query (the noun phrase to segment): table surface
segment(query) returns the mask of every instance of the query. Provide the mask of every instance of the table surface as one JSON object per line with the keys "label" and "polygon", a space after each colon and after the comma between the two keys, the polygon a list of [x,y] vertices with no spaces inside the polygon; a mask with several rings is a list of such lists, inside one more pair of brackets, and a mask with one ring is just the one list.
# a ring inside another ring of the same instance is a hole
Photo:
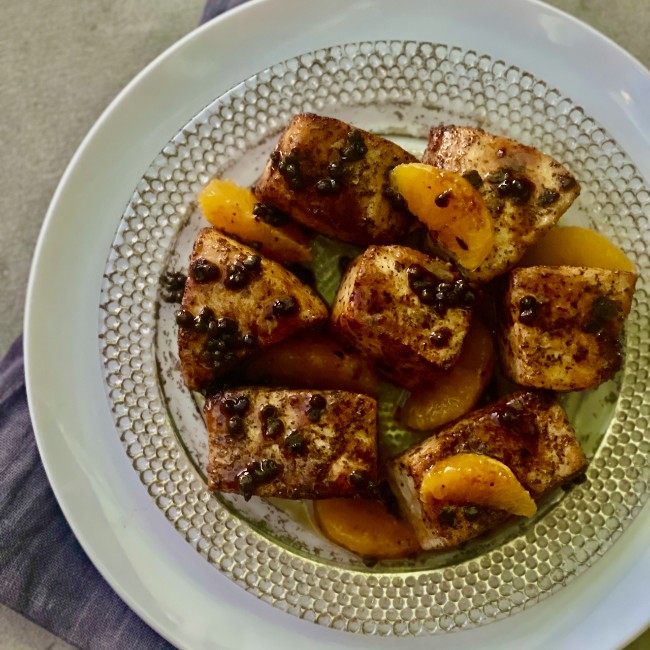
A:
{"label": "table surface", "polygon": [[[67,164],[86,133],[112,99],[131,78],[162,51],[198,24],[205,0],[88,0],[83,3],[53,2],[46,0],[3,0],[3,18],[0,22],[0,78],[2,118],[0,125],[0,140],[3,144],[3,155],[0,159],[0,177],[4,180],[0,201],[4,232],[0,242],[0,356],[21,331],[26,283],[36,238],[53,192]],[[577,17],[612,39],[650,68],[650,1],[642,0],[547,0],[553,5]],[[0,606],[0,637],[3,650],[63,649],[69,646],[5,607]],[[650,649],[650,630],[629,646],[628,650]]]}

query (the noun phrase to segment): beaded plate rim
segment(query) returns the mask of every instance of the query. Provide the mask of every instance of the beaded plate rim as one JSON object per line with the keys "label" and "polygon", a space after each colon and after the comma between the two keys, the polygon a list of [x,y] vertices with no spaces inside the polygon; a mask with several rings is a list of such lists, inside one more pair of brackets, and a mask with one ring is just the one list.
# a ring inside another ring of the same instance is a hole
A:
{"label": "beaded plate rim", "polygon": [[[217,110],[259,96],[259,87],[283,71],[297,74],[320,59],[342,63],[359,54],[369,60],[380,54],[398,57],[434,56],[440,64],[456,58],[455,65],[469,57],[475,65],[497,66],[500,78],[515,77],[553,96],[556,105],[564,105],[570,124],[583,119],[600,145],[612,147],[636,188],[631,200],[640,201],[642,215],[647,214],[648,193],[638,172],[605,130],[566,97],[519,68],[482,54],[447,45],[408,41],[372,41],[325,48],[280,62],[243,82],[200,111],[167,145],[143,176],[120,222],[103,281],[100,314],[100,343],[108,397],[125,450],[144,485],[179,533],[204,557],[237,584],[280,609],[325,626],[368,634],[407,636],[463,629],[502,618],[552,594],[589,566],[614,543],[648,498],[647,462],[633,466],[640,496],[623,503],[602,503],[608,518],[600,517],[605,534],[591,545],[554,556],[547,548],[565,548],[581,533],[565,518],[574,504],[596,489],[592,505],[613,486],[629,479],[614,474],[625,467],[607,468],[606,459],[624,455],[624,445],[635,447],[636,458],[650,450],[647,429],[648,399],[634,383],[640,373],[642,326],[647,320],[647,299],[641,304],[641,292],[646,295],[642,272],[633,313],[628,322],[626,362],[614,417],[588,471],[586,484],[575,487],[549,515],[564,530],[549,530],[543,520],[529,530],[488,555],[440,570],[396,572],[341,570],[301,556],[273,543],[226,510],[205,488],[188,461],[166,419],[162,405],[153,349],[158,310],[157,281],[164,269],[172,241],[192,205],[187,199],[229,160],[236,159],[249,142],[245,132],[225,141],[221,159],[216,154],[200,173],[186,168],[181,182],[168,173],[169,161],[194,138],[205,152],[213,151],[214,143],[204,134]],[[546,574],[534,574],[543,583],[540,589],[525,576],[516,574],[528,562],[527,551],[543,538],[547,542],[540,546]],[[135,295],[144,309],[136,328],[125,324],[120,316],[132,310]],[[126,227],[131,222],[153,233],[160,245],[152,246]],[[279,584],[287,573],[309,587],[299,594]],[[220,531],[221,548],[208,543],[203,526]],[[472,604],[462,591],[469,586],[480,596],[482,588],[483,605]],[[161,471],[175,488],[170,496],[155,478]],[[122,376],[127,360],[139,359],[127,377]],[[165,218],[146,223],[155,206]],[[331,610],[328,596],[338,598],[338,609]],[[396,97],[386,97],[397,106],[402,99],[399,88]],[[646,427],[627,414],[635,409]],[[165,187],[178,182],[180,191],[166,192]],[[636,256],[644,255],[647,267],[647,241]],[[133,417],[148,411],[149,419]],[[547,538],[539,534],[539,526],[544,526]],[[140,404],[146,397],[154,397],[147,405]],[[140,269],[148,256],[148,269]],[[278,129],[281,118],[270,126]],[[504,582],[504,566],[510,581]],[[179,160],[179,170],[187,159]]]}

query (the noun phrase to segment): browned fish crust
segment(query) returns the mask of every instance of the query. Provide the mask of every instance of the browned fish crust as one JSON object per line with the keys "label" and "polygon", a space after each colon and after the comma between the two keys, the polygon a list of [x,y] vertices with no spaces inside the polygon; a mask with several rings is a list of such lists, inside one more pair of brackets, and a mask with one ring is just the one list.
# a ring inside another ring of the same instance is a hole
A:
{"label": "browned fish crust", "polygon": [[[352,263],[341,283],[332,308],[331,328],[334,335],[350,344],[375,361],[379,371],[397,384],[410,388],[421,386],[438,377],[439,371],[450,368],[457,360],[470,324],[471,310],[467,304],[445,305],[425,304],[417,293],[418,283],[427,277],[435,284],[440,283],[452,288],[460,276],[449,263],[404,246],[371,246]],[[422,279],[414,282],[410,269],[421,269]]]}
{"label": "browned fish crust", "polygon": [[464,271],[467,277],[475,283],[484,283],[514,267],[528,248],[556,223],[580,193],[580,188],[574,176],[558,161],[534,148],[504,137],[493,135],[479,128],[463,126],[443,126],[431,130],[423,162],[465,175],[477,171],[480,182],[479,190],[494,221],[495,244],[485,260],[475,271]]}
{"label": "browned fish crust", "polygon": [[593,387],[612,377],[620,367],[622,359],[619,339],[631,307],[637,275],[631,272],[569,266],[517,268],[511,272],[504,300],[504,316],[499,332],[499,345],[504,372],[514,381],[524,386],[550,389],[560,391],[580,390]]}
{"label": "browned fish crust", "polygon": [[[213,491],[238,492],[248,497],[253,495],[300,499],[314,499],[338,496],[351,496],[359,493],[377,478],[377,401],[370,397],[341,391],[278,390],[261,388],[243,388],[218,393],[207,400],[204,411],[209,437],[208,487]],[[264,463],[268,469],[264,477]]]}
{"label": "browned fish crust", "polygon": [[388,464],[389,480],[404,513],[414,526],[420,543],[424,549],[441,549],[454,546],[477,536],[508,518],[508,513],[468,504],[460,505],[434,500],[421,501],[419,493],[422,481],[428,470],[439,461],[459,453],[474,453],[487,455],[500,461],[510,468],[516,477],[535,499],[584,472],[587,462],[573,429],[561,407],[549,392],[520,391],[469,415],[434,435]]}
{"label": "browned fish crust", "polygon": [[[179,327],[178,344],[180,361],[186,383],[190,389],[197,390],[232,370],[240,361],[258,350],[281,340],[295,332],[326,320],[328,316],[327,307],[315,293],[281,265],[260,255],[255,251],[212,228],[201,230],[196,240],[190,259],[190,271],[186,283],[181,306],[188,325]],[[205,269],[216,269],[214,278],[206,280],[192,270],[197,263]],[[203,326],[196,326],[202,310],[206,315]]]}
{"label": "browned fish crust", "polygon": [[390,243],[406,231],[412,218],[406,209],[391,199],[388,173],[397,164],[417,161],[414,156],[388,140],[354,127],[337,119],[306,113],[295,116],[282,135],[255,189],[257,198],[286,212],[295,220],[327,236],[363,246],[373,243]]}

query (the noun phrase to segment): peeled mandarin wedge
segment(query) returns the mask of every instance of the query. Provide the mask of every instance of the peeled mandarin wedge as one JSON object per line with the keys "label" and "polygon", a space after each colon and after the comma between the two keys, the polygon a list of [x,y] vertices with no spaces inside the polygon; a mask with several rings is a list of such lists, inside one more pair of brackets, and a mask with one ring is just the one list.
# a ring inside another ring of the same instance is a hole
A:
{"label": "peeled mandarin wedge", "polygon": [[494,236],[492,219],[480,194],[469,182],[459,174],[422,163],[409,163],[395,166],[390,173],[390,181],[395,190],[404,198],[410,211],[427,227],[435,239],[454,255],[459,264],[469,270],[475,270],[485,259],[494,244]]}
{"label": "peeled mandarin wedge", "polygon": [[437,462],[425,475],[420,488],[420,495],[423,501],[432,500],[439,500],[455,504],[477,505],[508,512],[515,515],[532,516],[537,510],[534,500],[506,465],[494,458],[480,454],[460,453]]}
{"label": "peeled mandarin wedge", "polygon": [[486,326],[474,318],[465,340],[457,363],[448,371],[440,374],[439,379],[427,387],[412,392],[399,410],[398,417],[401,424],[416,430],[429,430],[438,428],[464,415],[472,409],[485,389],[492,375],[495,356],[494,346],[491,335]]}
{"label": "peeled mandarin wedge", "polygon": [[420,549],[412,526],[404,519],[399,518],[389,512],[382,502],[368,499],[352,499],[334,498],[314,501],[314,509],[317,522],[324,534],[332,541],[360,555],[381,559],[404,557],[417,553]]}
{"label": "peeled mandarin wedge", "polygon": [[576,226],[561,226],[553,229],[548,232],[536,243],[529,248],[521,261],[519,266],[559,266],[564,265],[588,267],[635,272],[635,268],[633,264],[625,254],[604,236],[597,232]]}
{"label": "peeled mandarin wedge", "polygon": [[376,397],[379,392],[379,380],[370,363],[358,353],[348,350],[332,339],[321,334],[309,332],[298,336],[289,337],[265,350],[260,350],[242,370],[245,380],[258,384],[267,384],[278,386],[327,390],[341,390],[360,393]]}
{"label": "peeled mandarin wedge", "polygon": [[242,239],[243,243],[250,242],[257,242],[261,244],[261,252],[278,262],[309,262],[312,258],[308,238],[293,224],[277,226],[271,224],[254,214],[254,208],[258,202],[250,189],[242,187],[229,180],[214,179],[198,194],[198,201],[205,217],[213,226],[227,234],[233,234]]}

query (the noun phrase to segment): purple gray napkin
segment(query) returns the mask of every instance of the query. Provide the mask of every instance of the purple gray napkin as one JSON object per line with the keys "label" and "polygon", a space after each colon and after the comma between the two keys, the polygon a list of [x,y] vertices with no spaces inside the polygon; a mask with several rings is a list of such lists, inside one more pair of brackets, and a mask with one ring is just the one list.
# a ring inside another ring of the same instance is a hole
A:
{"label": "purple gray napkin", "polygon": [[201,23],[206,22],[230,9],[243,4],[249,0],[207,0],[201,20]]}
{"label": "purple gray napkin", "polygon": [[[173,647],[144,623],[115,593],[88,559],[65,520],[48,482],[37,448],[27,406],[22,340],[21,336],[12,346],[0,364],[0,602],[71,644],[83,650],[147,650]],[[203,23],[246,0],[208,0],[201,19]]]}
{"label": "purple gray napkin", "polygon": [[37,448],[30,420],[26,396],[22,342],[22,336],[12,346],[0,364],[0,602],[13,609],[72,645],[89,650],[143,649],[173,648],[144,623],[113,591],[86,556],[64,518],[48,482]]}

